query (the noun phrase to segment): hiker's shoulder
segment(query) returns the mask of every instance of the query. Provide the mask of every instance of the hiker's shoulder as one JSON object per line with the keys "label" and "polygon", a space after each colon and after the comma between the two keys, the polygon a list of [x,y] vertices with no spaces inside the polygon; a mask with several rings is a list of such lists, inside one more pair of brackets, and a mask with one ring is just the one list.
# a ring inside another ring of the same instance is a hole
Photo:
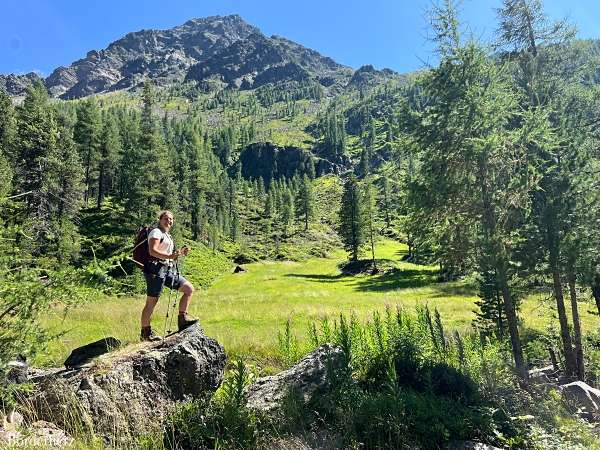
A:
{"label": "hiker's shoulder", "polygon": [[157,238],[159,239],[163,237],[163,232],[159,229],[161,228],[156,227],[156,228],[151,229],[149,233],[148,234],[148,238]]}

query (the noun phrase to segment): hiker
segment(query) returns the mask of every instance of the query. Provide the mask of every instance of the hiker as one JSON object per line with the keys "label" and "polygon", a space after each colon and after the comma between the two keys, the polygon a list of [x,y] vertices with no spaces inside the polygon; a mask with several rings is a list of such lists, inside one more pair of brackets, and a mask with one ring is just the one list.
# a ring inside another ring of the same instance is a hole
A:
{"label": "hiker", "polygon": [[190,301],[194,291],[193,285],[176,271],[174,262],[181,255],[186,256],[189,252],[189,248],[185,246],[179,250],[175,250],[175,245],[169,232],[173,226],[174,218],[172,211],[165,210],[160,212],[158,226],[148,233],[148,246],[149,260],[144,266],[144,272],[147,288],[147,299],[141,314],[141,341],[156,341],[162,339],[151,330],[150,322],[152,314],[164,286],[179,291],[183,294],[179,302],[178,329],[180,331],[199,321],[189,317],[187,313]]}

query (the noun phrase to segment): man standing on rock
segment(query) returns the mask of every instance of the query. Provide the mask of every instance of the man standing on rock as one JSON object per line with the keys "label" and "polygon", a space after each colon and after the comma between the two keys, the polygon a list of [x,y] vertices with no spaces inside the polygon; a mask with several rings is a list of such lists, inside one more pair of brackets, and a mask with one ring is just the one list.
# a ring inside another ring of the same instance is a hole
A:
{"label": "man standing on rock", "polygon": [[150,258],[144,269],[147,288],[147,299],[141,314],[141,341],[156,341],[162,339],[152,331],[150,323],[152,314],[164,286],[177,290],[183,294],[179,303],[178,330],[180,331],[199,321],[189,317],[187,313],[189,304],[194,291],[193,285],[187,280],[174,270],[174,262],[181,255],[186,256],[189,252],[189,248],[184,246],[179,250],[175,250],[174,242],[169,232],[173,226],[174,218],[172,211],[165,210],[160,213],[158,226],[148,234],[148,251]]}

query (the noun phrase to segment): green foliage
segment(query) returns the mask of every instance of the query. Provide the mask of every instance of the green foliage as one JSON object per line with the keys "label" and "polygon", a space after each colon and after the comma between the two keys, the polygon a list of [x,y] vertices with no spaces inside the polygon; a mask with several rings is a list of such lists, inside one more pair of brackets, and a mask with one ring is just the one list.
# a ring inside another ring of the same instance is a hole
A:
{"label": "green foliage", "polygon": [[339,233],[344,244],[344,248],[349,252],[351,261],[357,261],[361,246],[364,244],[365,237],[364,220],[364,206],[357,179],[354,175],[350,175],[344,185],[344,189],[341,200]]}
{"label": "green foliage", "polygon": [[173,414],[164,436],[164,444],[167,449],[194,448],[221,448],[225,449],[254,448],[259,437],[259,418],[244,406],[243,388],[250,382],[251,378],[243,361],[238,359],[219,390],[212,399],[203,399],[182,403]]}
{"label": "green foliage", "polygon": [[[308,330],[313,347],[325,342],[334,342],[344,349],[349,370],[339,369],[330,374],[332,390],[316,399],[305,410],[306,429],[314,421],[343,439],[342,446],[356,444],[371,448],[439,448],[454,440],[472,440],[514,448],[532,448],[535,437],[542,429],[548,433],[555,429],[557,418],[565,413],[552,397],[538,392],[534,394],[520,388],[507,363],[508,354],[505,347],[497,341],[482,340],[476,335],[461,336],[456,332],[452,338],[446,336],[440,314],[425,307],[410,315],[400,309],[387,309],[384,315],[374,312],[371,321],[362,324],[353,316],[347,317],[342,314],[334,323],[324,319],[319,323],[312,323]],[[527,416],[534,422],[527,426],[517,418]],[[565,445],[564,437],[556,440]]]}

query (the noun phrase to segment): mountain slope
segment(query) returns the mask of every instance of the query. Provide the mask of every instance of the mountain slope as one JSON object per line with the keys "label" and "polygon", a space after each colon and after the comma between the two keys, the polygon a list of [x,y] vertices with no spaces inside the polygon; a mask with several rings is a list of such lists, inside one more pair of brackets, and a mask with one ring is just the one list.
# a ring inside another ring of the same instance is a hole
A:
{"label": "mountain slope", "polygon": [[75,62],[68,67],[58,67],[46,80],[46,85],[51,95],[63,98],[77,98],[96,93],[130,88],[147,78],[152,79],[157,84],[162,85],[180,82],[184,79],[189,68],[199,62],[204,62],[223,49],[253,33],[261,33],[258,29],[248,24],[238,15],[216,16],[191,20],[180,26],[166,30],[146,30],[130,33],[109,45],[106,49],[88,52],[86,57]]}

